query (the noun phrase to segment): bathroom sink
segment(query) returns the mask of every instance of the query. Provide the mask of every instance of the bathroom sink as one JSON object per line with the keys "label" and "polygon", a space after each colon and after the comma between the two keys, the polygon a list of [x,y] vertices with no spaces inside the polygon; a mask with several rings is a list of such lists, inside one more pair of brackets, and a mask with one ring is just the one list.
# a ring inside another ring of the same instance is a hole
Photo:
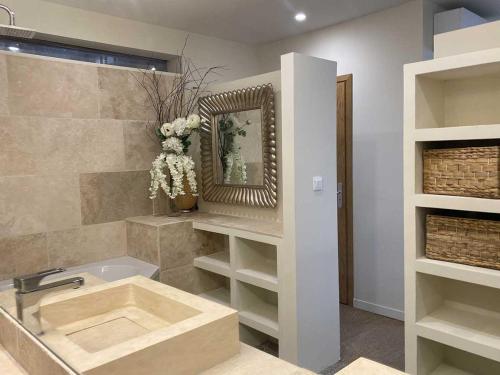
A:
{"label": "bathroom sink", "polygon": [[96,375],[101,374],[196,374],[230,358],[239,352],[238,316],[236,311],[141,276],[136,276],[129,278],[48,298],[42,301],[39,311],[40,323],[44,333],[41,339],[79,373]]}

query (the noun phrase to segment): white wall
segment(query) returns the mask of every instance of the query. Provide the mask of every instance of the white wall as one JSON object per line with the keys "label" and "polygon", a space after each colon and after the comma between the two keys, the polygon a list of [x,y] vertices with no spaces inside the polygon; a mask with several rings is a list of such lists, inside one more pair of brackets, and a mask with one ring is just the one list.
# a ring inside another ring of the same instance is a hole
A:
{"label": "white wall", "polygon": [[[65,6],[40,0],[2,0],[2,4],[9,6],[16,12],[16,25],[22,27],[33,28],[39,33],[87,42],[122,47],[128,49],[147,51],[152,54],[165,54],[176,55],[180,53],[188,33],[184,31],[144,23]],[[256,74],[258,70],[258,65],[254,47],[239,43],[196,34],[190,34],[186,55],[193,59],[199,67],[217,66],[222,65],[226,68],[220,77],[221,81],[234,79]],[[0,23],[7,21],[7,16],[4,11],[0,16]]]}
{"label": "white wall", "polygon": [[[403,166],[402,158],[403,116],[403,64],[421,60],[423,53],[423,38],[422,1],[411,1],[400,6],[317,31],[258,47],[262,71],[278,69],[280,62],[280,55],[292,51],[337,61],[339,74],[353,73],[353,147],[354,217],[354,262],[355,302],[357,306],[398,318],[403,318],[404,298],[403,263]],[[335,146],[335,139],[331,138],[330,145]]]}

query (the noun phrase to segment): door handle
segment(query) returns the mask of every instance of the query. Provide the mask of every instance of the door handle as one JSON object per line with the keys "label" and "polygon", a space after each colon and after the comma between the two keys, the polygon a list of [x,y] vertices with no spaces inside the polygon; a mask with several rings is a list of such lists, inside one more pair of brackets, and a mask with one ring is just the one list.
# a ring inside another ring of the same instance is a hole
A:
{"label": "door handle", "polygon": [[342,208],[343,206],[343,185],[342,183],[338,183],[337,186],[337,206],[338,208]]}

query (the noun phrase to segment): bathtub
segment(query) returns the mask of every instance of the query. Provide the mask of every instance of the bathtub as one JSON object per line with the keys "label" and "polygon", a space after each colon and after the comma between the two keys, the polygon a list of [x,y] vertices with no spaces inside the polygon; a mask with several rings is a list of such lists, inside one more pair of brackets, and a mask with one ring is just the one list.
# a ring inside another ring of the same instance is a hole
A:
{"label": "bathtub", "polygon": [[[159,270],[157,266],[148,263],[128,256],[124,256],[93,263],[67,268],[66,271],[58,274],[46,277],[44,280],[49,280],[52,278],[60,278],[84,272],[90,273],[94,276],[107,281],[114,281],[133,276],[140,275],[156,280],[159,278]],[[13,288],[13,283],[11,278],[0,282],[0,292]]]}

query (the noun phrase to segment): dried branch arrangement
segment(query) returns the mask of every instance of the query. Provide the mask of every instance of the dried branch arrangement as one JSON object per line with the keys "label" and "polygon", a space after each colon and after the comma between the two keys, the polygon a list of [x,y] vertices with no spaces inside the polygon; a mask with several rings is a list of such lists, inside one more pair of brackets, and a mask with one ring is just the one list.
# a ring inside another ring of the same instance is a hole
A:
{"label": "dried branch arrangement", "polygon": [[166,138],[161,132],[161,126],[166,123],[171,123],[178,118],[185,118],[189,115],[196,112],[198,98],[207,92],[207,88],[214,80],[210,81],[211,76],[220,74],[218,73],[224,68],[220,66],[214,66],[206,68],[196,66],[191,59],[186,56],[184,52],[187,44],[187,38],[180,55],[170,64],[174,64],[175,69],[173,70],[179,73],[174,75],[167,74],[153,70],[142,70],[134,75],[139,85],[144,91],[147,97],[148,103],[155,115],[155,120],[147,124],[162,143]]}

